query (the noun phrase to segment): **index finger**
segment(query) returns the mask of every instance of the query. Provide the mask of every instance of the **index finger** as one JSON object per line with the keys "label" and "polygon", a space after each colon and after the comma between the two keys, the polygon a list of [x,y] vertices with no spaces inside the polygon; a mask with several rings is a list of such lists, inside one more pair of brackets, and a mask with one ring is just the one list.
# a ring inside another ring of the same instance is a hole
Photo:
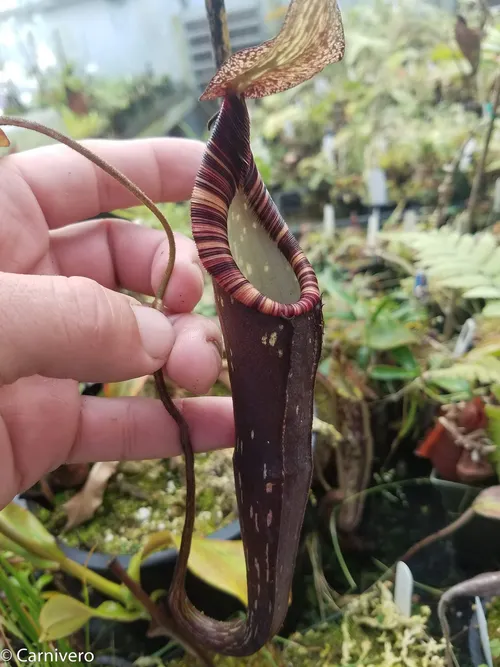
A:
{"label": "index finger", "polygon": [[[7,156],[3,161],[18,171],[33,192],[49,226],[55,228],[94,217],[101,213],[140,204],[137,199],[112,177],[77,152],[63,145],[52,145]],[[189,200],[204,149],[204,143],[195,140],[176,138],[156,138],[132,140],[89,140],[82,143],[128,177],[154,201],[160,202]]]}

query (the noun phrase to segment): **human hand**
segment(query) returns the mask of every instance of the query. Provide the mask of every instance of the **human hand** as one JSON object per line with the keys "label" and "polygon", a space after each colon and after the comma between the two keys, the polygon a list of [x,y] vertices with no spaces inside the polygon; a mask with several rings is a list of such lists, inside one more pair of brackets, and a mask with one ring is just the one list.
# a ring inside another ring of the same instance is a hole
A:
{"label": "human hand", "polygon": [[[176,234],[177,260],[164,300],[169,318],[113,290],[120,288],[151,295],[159,285],[169,257],[165,233],[118,220],[81,221],[106,211],[138,204],[135,198],[107,174],[66,146],[51,146],[5,157],[0,160],[0,461],[0,508],[47,473],[62,464],[127,459],[163,458],[181,453],[177,427],[159,400],[144,398],[103,398],[80,396],[77,381],[114,382],[150,374],[163,366],[171,379],[184,388],[202,395],[216,380],[221,366],[221,333],[212,321],[190,313],[202,295],[203,276],[194,241]],[[179,139],[120,141],[88,141],[86,145],[130,178],[155,201],[180,201],[189,199],[204,146],[198,142]],[[231,400],[222,398],[193,398],[177,402],[188,423],[194,447],[197,451],[233,445],[234,430]]]}

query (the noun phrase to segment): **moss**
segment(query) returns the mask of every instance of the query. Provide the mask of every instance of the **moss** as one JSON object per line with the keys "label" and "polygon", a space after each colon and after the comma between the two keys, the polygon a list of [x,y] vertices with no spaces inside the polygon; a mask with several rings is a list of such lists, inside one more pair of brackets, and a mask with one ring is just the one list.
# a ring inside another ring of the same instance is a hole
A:
{"label": "moss", "polygon": [[500,667],[500,597],[496,597],[486,605],[487,609],[488,630],[493,658],[493,663],[495,667]]}
{"label": "moss", "polygon": [[[435,640],[427,634],[427,623],[430,613],[429,608],[423,607],[409,618],[401,617],[393,600],[389,583],[376,585],[371,591],[353,599],[345,608],[341,623],[337,622],[323,623],[302,633],[296,633],[286,640],[279,640],[247,659],[216,656],[213,662],[219,667],[235,667],[240,664],[255,667],[270,665],[280,667],[369,667],[445,667],[444,642]],[[180,660],[168,664],[177,667],[195,667],[196,662],[188,656]]]}
{"label": "moss", "polygon": [[[72,546],[100,551],[111,554],[136,552],[146,534],[161,530],[170,530],[176,534],[181,534],[184,521],[185,496],[184,477],[184,463],[181,457],[168,460],[126,462],[121,464],[118,474],[111,480],[105,493],[103,503],[92,520],[61,535],[65,542]],[[197,484],[197,515],[195,529],[198,534],[206,535],[234,520],[237,511],[232,468],[232,453],[229,449],[196,456],[195,465]],[[61,507],[71,496],[73,491],[57,493],[55,513],[42,508],[38,512],[39,519],[56,535],[60,534],[65,521]]]}

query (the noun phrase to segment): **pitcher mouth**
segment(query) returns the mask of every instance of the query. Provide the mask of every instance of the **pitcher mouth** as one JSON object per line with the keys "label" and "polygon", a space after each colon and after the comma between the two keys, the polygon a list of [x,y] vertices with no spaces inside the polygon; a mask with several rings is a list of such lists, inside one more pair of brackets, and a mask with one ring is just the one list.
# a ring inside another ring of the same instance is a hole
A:
{"label": "pitcher mouth", "polygon": [[193,235],[203,265],[218,285],[240,303],[266,314],[287,317],[292,317],[311,311],[320,301],[319,286],[313,269],[273,202],[258,172],[250,149],[248,112],[243,96],[228,95],[224,100],[195,182],[191,203],[191,212]]}

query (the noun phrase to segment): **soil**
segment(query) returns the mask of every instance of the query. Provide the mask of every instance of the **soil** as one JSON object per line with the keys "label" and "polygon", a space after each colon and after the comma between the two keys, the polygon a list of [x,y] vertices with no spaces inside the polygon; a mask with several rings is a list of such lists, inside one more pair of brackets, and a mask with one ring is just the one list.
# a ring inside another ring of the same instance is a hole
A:
{"label": "soil", "polygon": [[[184,523],[185,501],[184,462],[181,456],[167,460],[138,461],[121,463],[118,474],[110,481],[105,493],[103,503],[91,521],[65,532],[63,530],[65,519],[62,506],[75,492],[66,490],[55,495],[56,511],[39,508],[37,514],[40,520],[56,535],[61,537],[70,546],[112,554],[134,553],[138,550],[145,535],[167,529],[180,535]],[[205,536],[228,524],[237,517],[237,511],[232,462],[232,449],[196,455],[195,466],[197,485],[197,513],[195,530],[198,535]]]}

